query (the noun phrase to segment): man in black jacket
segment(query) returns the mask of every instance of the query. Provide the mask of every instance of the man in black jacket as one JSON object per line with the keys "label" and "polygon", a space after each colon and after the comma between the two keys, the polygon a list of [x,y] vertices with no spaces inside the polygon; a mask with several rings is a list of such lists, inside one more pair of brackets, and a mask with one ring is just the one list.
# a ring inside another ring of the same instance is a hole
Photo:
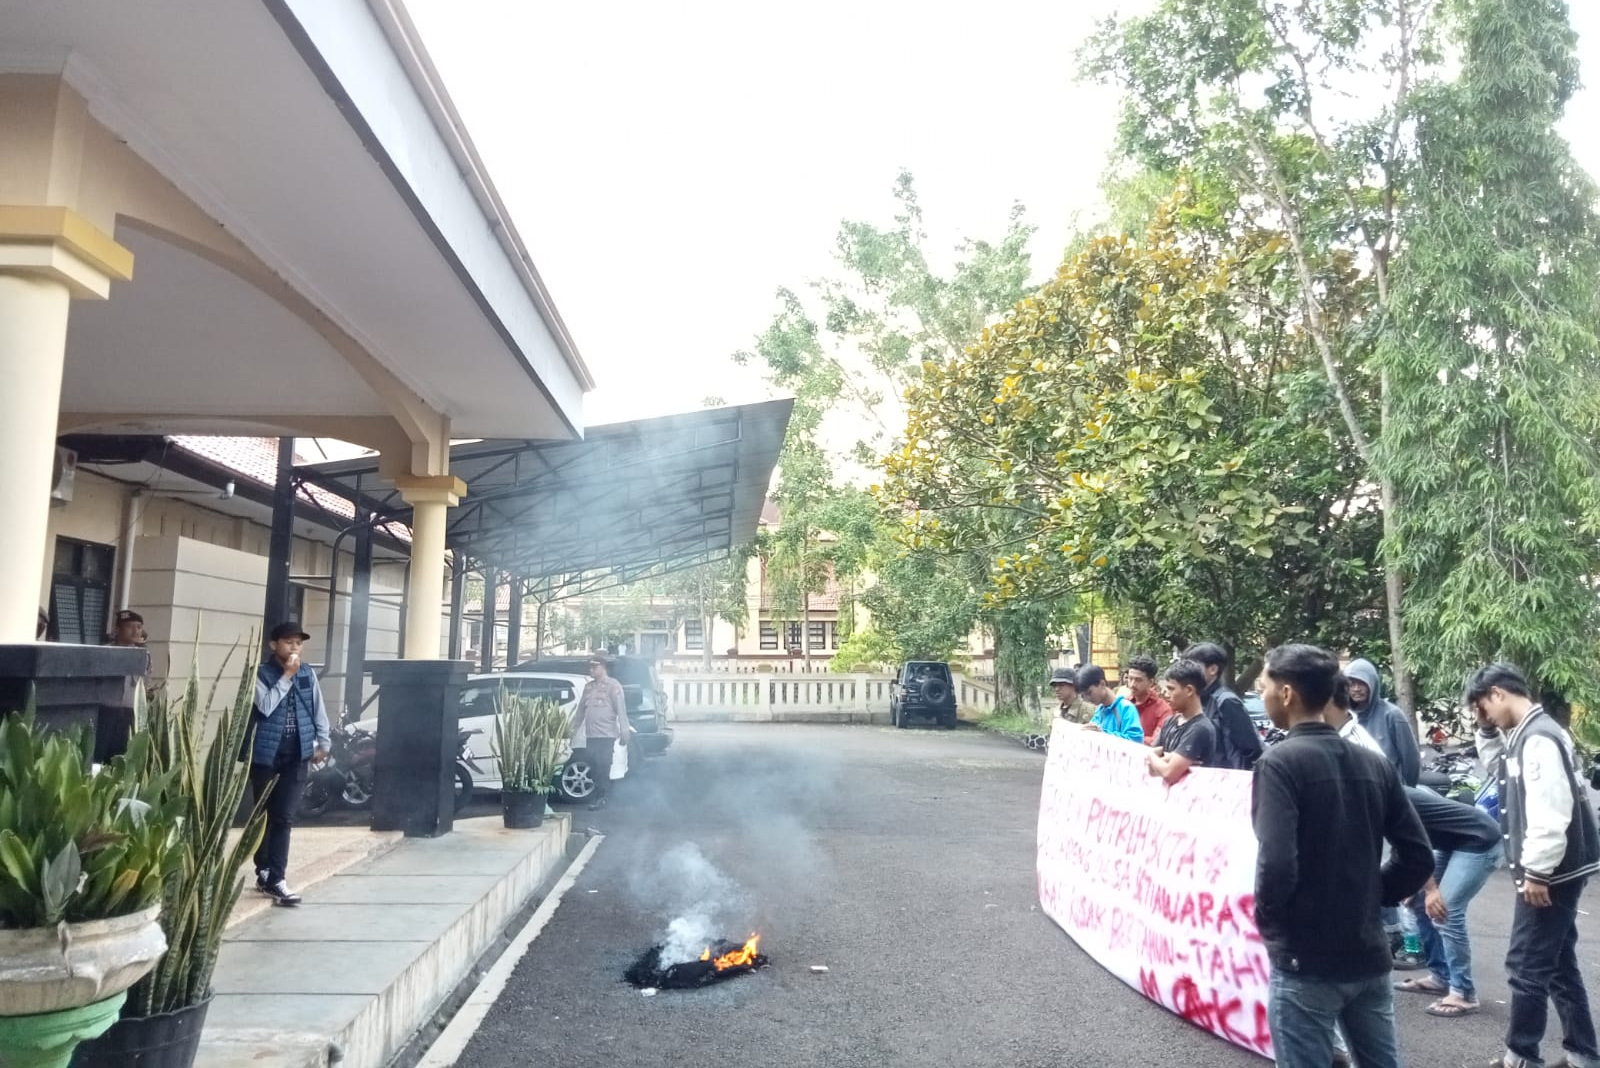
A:
{"label": "man in black jacket", "polygon": [[[1392,766],[1377,754],[1345,742],[1322,718],[1340,667],[1332,653],[1307,645],[1288,645],[1269,652],[1261,688],[1268,715],[1288,736],[1259,759],[1253,779],[1252,814],[1259,845],[1256,885],[1256,920],[1272,966],[1268,1013],[1279,1068],[1324,1068],[1332,1062],[1334,1025],[1341,1025],[1355,1062],[1365,1068],[1398,1068],[1388,945],[1379,917],[1379,905],[1395,905],[1421,888],[1434,869],[1434,857],[1423,828]],[[1385,839],[1393,849],[1388,864],[1381,861]]]}
{"label": "man in black jacket", "polygon": [[1216,734],[1216,753],[1212,766],[1250,771],[1263,752],[1261,739],[1240,698],[1226,683],[1225,678],[1230,659],[1228,653],[1217,643],[1204,642],[1190,647],[1181,658],[1198,662],[1205,672],[1207,687],[1201,696],[1205,713],[1212,723]]}

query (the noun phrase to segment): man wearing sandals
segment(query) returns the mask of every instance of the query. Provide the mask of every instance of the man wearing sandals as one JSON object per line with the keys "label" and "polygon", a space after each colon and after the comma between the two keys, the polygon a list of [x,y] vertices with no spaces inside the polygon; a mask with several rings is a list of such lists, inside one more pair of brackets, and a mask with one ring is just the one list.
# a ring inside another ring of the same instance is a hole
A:
{"label": "man wearing sandals", "polygon": [[1479,753],[1496,777],[1507,863],[1517,888],[1506,967],[1511,996],[1504,1054],[1492,1063],[1500,1068],[1541,1068],[1540,1046],[1547,1027],[1549,1005],[1554,1004],[1564,1032],[1565,1064],[1572,1068],[1600,1068],[1600,1047],[1577,953],[1576,916],[1585,881],[1600,869],[1600,834],[1582,782],[1572,740],[1559,723],[1531,698],[1531,687],[1517,667],[1502,663],[1482,668],[1468,681],[1467,702],[1477,715]]}
{"label": "man wearing sandals", "polygon": [[1496,820],[1480,808],[1444,797],[1424,788],[1408,787],[1406,792],[1418,814],[1436,855],[1435,872],[1409,905],[1416,917],[1422,954],[1429,972],[1395,983],[1397,990],[1438,996],[1426,1011],[1435,1016],[1451,1018],[1477,1013],[1480,1008],[1471,973],[1471,955],[1466,922],[1468,908],[1501,859],[1501,830]]}

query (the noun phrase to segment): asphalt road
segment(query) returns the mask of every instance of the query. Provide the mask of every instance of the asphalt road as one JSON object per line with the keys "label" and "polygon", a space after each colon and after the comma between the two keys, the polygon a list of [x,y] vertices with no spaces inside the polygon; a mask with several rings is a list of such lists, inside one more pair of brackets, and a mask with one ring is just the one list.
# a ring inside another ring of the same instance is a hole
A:
{"label": "asphalt road", "polygon": [[[610,808],[597,814],[578,809],[575,825],[601,829],[608,838],[524,960],[458,1064],[465,1068],[545,1065],[943,1066],[1181,1065],[1185,1068],[1264,1065],[1264,1061],[1197,1030],[1110,978],[1039,911],[1035,897],[1033,835],[1043,757],[979,732],[897,731],[887,728],[692,725],[681,728],[674,750],[622,784]],[[1472,917],[1483,1015],[1449,1022],[1425,1016],[1426,998],[1397,994],[1402,1045],[1410,1066],[1483,1065],[1497,1052],[1505,1015],[1502,961],[1510,913],[1509,885],[1499,873],[1477,901]],[[759,930],[771,968],[696,991],[643,996],[620,980],[627,964],[664,934],[669,920],[697,908],[712,911],[715,928],[736,941]],[[1587,917],[1581,951],[1592,988],[1600,984],[1600,930]]]}

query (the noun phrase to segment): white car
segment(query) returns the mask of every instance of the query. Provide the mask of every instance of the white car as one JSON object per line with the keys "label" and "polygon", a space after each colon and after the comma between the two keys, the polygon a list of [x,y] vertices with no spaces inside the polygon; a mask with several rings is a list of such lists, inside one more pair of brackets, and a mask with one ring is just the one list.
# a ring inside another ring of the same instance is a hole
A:
{"label": "white car", "polygon": [[[579,697],[589,678],[579,675],[541,672],[504,672],[471,676],[463,686],[460,700],[459,729],[468,733],[462,756],[471,772],[473,785],[477,790],[498,791],[502,788],[495,738],[496,702],[502,688],[521,695],[548,698],[557,702],[572,721],[576,714]],[[559,782],[559,796],[570,802],[584,802],[594,793],[595,784],[588,762],[581,757],[572,760],[569,755]],[[619,758],[613,764],[612,779],[621,778],[627,772],[627,760]],[[372,719],[355,725],[359,728],[376,732],[378,720]]]}

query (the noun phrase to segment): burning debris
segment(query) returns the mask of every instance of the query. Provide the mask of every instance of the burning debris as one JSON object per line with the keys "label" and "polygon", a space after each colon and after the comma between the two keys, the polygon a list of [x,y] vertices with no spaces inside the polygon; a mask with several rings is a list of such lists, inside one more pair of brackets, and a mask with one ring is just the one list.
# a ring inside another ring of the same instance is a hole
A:
{"label": "burning debris", "polygon": [[668,963],[663,962],[665,946],[658,945],[645,952],[625,973],[624,978],[635,987],[655,989],[690,989],[766,967],[770,962],[767,956],[758,952],[759,935],[753,935],[743,945],[720,939],[705,948],[697,959]]}

